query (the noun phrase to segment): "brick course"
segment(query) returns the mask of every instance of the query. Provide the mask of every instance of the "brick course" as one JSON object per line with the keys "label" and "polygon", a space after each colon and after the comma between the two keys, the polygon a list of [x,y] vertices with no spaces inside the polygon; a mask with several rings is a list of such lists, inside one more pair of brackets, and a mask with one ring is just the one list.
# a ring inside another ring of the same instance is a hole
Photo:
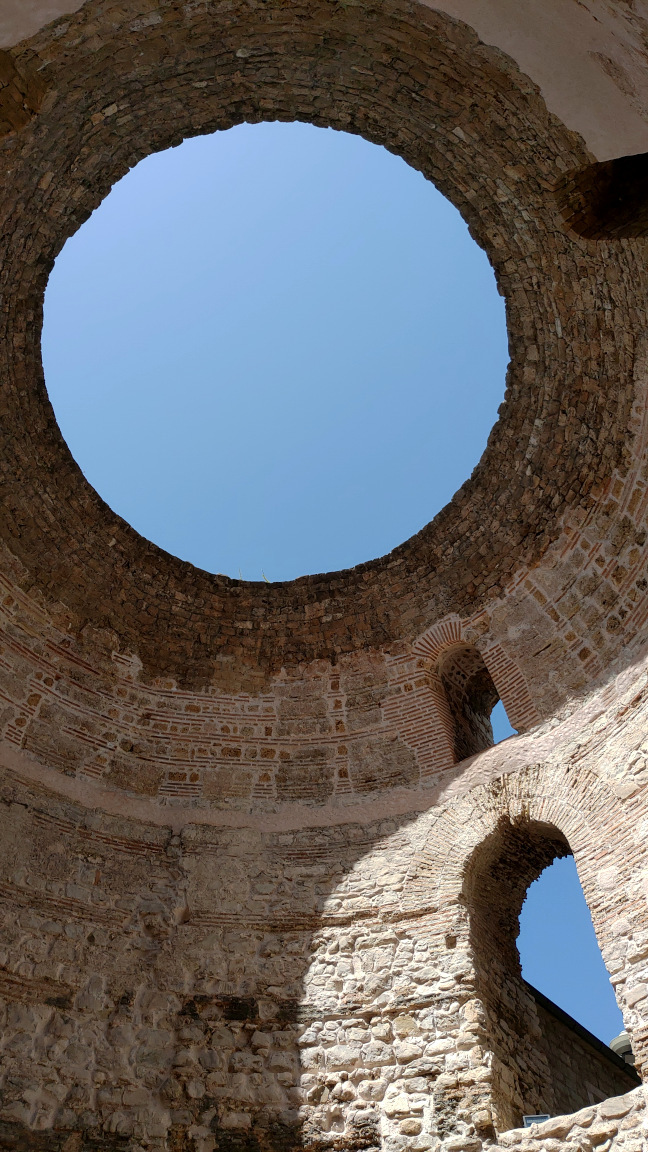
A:
{"label": "brick course", "polygon": [[[522,1152],[644,1152],[645,1090],[548,1020],[521,979],[514,934],[525,888],[554,856],[573,851],[602,950],[642,1073],[648,1059],[648,944],[646,855],[648,763],[647,387],[645,240],[586,239],[564,220],[564,187],[585,189],[593,156],[547,108],[534,84],[499,50],[481,43],[467,24],[407,0],[341,4],[336,0],[91,0],[0,57],[0,342],[2,473],[0,600],[0,1149],[262,1152],[303,1148],[475,1152],[496,1146]],[[349,570],[281,584],[250,584],[200,572],[147,543],[108,509],[83,479],[59,434],[44,388],[39,347],[43,292],[54,256],[121,175],[144,156],[189,136],[261,119],[304,120],[357,133],[402,155],[454,201],[491,259],[506,305],[511,354],[505,401],[479,467],[434,522],[389,555]],[[498,694],[520,735],[492,748],[485,723],[471,745],[456,737],[466,701],[459,687],[476,679],[481,700]],[[523,1113],[579,1106],[578,1085],[588,1077],[596,1091],[621,1094],[527,1131],[518,1128]]]}

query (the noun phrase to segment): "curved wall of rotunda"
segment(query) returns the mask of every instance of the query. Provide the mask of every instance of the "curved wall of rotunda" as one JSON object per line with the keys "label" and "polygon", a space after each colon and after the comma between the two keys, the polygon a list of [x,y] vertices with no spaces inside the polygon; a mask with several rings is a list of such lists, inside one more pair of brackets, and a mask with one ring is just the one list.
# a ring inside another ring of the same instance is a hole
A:
{"label": "curved wall of rotunda", "polygon": [[[193,1152],[380,1148],[388,1152],[477,1152],[484,1148],[640,1151],[648,1138],[644,1089],[634,1071],[572,1032],[522,980],[514,937],[525,888],[555,856],[573,853],[641,1076],[648,1061],[648,565],[648,361],[642,153],[648,152],[648,5],[589,0],[519,6],[506,0],[352,0],[30,0],[2,0],[0,15],[0,377],[2,381],[0,668],[0,1148]],[[199,571],[154,547],[115,515],[86,483],[61,437],[45,389],[39,350],[43,295],[54,257],[118,179],[141,158],[189,136],[270,119],[301,120],[354,132],[403,156],[456,204],[491,261],[506,304],[511,358],[504,402],[479,467],[429,526],[387,556],[345,571],[276,584],[245,583]],[[518,735],[493,748],[489,712],[500,698]],[[552,1117],[526,1131],[518,1127],[528,1113]]]}

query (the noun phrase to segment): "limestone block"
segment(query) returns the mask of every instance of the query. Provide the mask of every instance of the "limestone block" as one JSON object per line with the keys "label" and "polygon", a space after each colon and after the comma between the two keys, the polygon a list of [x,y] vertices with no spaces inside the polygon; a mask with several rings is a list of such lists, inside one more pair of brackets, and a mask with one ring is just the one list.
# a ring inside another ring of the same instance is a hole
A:
{"label": "limestone block", "polygon": [[392,1117],[408,1115],[410,1111],[410,1102],[407,1096],[403,1093],[399,1093],[392,1096],[387,1096],[383,1103],[383,1110],[388,1117]]}

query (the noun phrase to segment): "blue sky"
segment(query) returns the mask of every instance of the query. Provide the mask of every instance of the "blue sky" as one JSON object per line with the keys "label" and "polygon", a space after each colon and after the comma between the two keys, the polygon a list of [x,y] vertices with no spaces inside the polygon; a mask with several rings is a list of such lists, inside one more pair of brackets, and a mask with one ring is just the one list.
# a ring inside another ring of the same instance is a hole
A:
{"label": "blue sky", "polygon": [[[554,861],[529,888],[520,919],[520,934],[517,941],[524,977],[606,1044],[623,1030],[623,1022],[597,942],[591,917],[584,897],[573,856]],[[490,717],[496,744],[514,733],[502,705],[499,701]]]}
{"label": "blue sky", "polygon": [[590,915],[580,885],[573,857],[567,857],[554,862],[529,889],[520,919],[521,930],[518,942],[523,974],[526,979],[606,1043],[623,1031],[623,1022],[596,939]]}
{"label": "blue sky", "polygon": [[[113,509],[159,546],[210,571],[272,581],[350,566],[384,554],[426,524],[470,474],[482,453],[503,396],[507,355],[504,307],[489,265],[456,210],[421,175],[384,150],[349,135],[298,124],[263,124],[198,138],[142,162],[122,180],[61,252],[46,294],[43,348],[46,383],[62,433],[88,480]],[[522,914],[520,949],[526,978],[607,1042],[622,1026],[571,859],[555,863],[531,889]],[[492,717],[497,741],[512,733],[500,704]]]}
{"label": "blue sky", "polygon": [[460,215],[422,176],[385,150],[347,134],[296,124],[241,125],[147,159],[122,180],[59,256],[47,290],[43,344],[47,385],[63,434],[88,479],[115,511],[165,549],[214,572],[275,580],[342,568],[385,554],[427,523],[468,476],[480,458],[503,396],[507,353],[504,308],[485,254],[474,244]]}

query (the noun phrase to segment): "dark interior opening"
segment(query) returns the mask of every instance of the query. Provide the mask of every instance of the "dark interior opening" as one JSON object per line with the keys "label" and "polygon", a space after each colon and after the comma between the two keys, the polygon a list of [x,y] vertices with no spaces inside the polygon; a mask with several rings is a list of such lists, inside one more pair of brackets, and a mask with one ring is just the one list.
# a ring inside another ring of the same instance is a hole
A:
{"label": "dark interior opening", "polygon": [[497,690],[479,651],[471,645],[460,645],[452,648],[443,654],[438,669],[447,699],[453,722],[454,747],[455,759],[459,762],[493,745],[494,739],[490,716],[499,699]]}
{"label": "dark interior opening", "polygon": [[558,184],[555,191],[558,205],[568,227],[574,232],[587,239],[601,240],[606,239],[641,238],[648,235],[648,152],[593,164],[567,174]]}

